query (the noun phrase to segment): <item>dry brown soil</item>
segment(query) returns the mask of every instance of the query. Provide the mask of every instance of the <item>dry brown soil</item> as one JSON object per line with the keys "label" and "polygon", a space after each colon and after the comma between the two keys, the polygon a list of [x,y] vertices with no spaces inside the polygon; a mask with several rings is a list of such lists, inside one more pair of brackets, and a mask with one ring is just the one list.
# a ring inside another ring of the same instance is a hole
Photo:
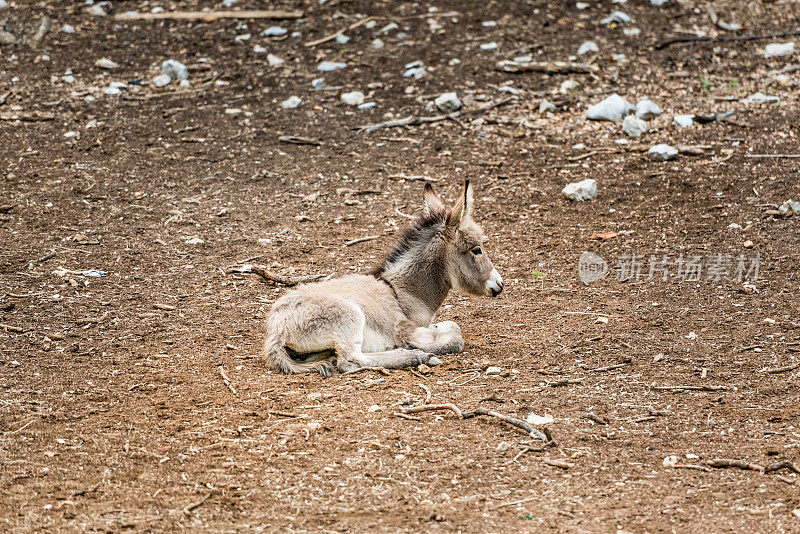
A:
{"label": "dry brown soil", "polygon": [[[798,72],[774,75],[797,57],[765,59],[759,49],[772,40],[721,42],[653,48],[660,39],[688,32],[730,36],[712,25],[704,2],[593,2],[585,11],[566,1],[441,2],[428,23],[428,4],[413,2],[241,2],[236,8],[304,8],[304,19],[283,21],[125,22],[85,14],[83,1],[15,2],[0,11],[0,20],[16,36],[31,36],[44,13],[55,23],[36,51],[24,44],[0,45],[0,206],[0,531],[163,531],[167,530],[317,532],[800,532],[800,478],[788,468],[773,472],[705,467],[715,457],[766,465],[798,459],[799,369],[768,372],[800,362],[798,218],[769,215],[787,198],[800,199],[797,158],[747,158],[748,154],[798,153]],[[271,373],[258,356],[269,304],[286,291],[252,275],[229,272],[249,260],[284,275],[366,272],[390,245],[393,234],[421,205],[421,182],[398,176],[428,176],[450,201],[466,177],[476,182],[477,218],[490,237],[489,252],[507,282],[499,299],[449,297],[440,317],[461,323],[467,350],[426,374],[403,370],[382,374],[282,376]],[[646,279],[649,255],[709,257],[714,254],[761,256],[758,281]],[[466,410],[479,404],[516,417],[549,416],[557,448],[523,452],[538,441],[491,417],[458,420],[451,412],[423,413],[415,421],[394,415],[403,401],[423,402],[425,385],[436,402],[452,402]],[[585,108],[614,92],[634,101],[649,96],[666,111],[643,138],[622,146],[620,124],[586,122]],[[741,23],[748,34],[800,28],[800,7],[795,1],[713,1],[720,19]],[[405,116],[435,114],[425,104],[447,90],[457,91],[469,111],[504,97],[512,101],[487,111],[427,125],[362,133],[353,127]],[[502,73],[494,62],[529,52],[536,60],[567,60],[587,38],[600,45],[596,74]],[[640,281],[619,282],[614,273],[589,287],[578,281],[577,262],[582,251],[592,251],[612,262],[621,255],[642,255],[645,263]],[[148,84],[167,57],[189,65],[191,89],[155,88]],[[659,143],[706,146],[703,154],[655,164],[634,148]],[[114,2],[116,10],[220,8],[209,1],[136,1]],[[600,195],[593,202],[569,203],[559,195],[566,182],[596,178]],[[349,30],[350,43],[302,46],[365,17],[378,17],[378,27]],[[671,124],[673,113],[714,114],[730,109],[733,117],[684,129]],[[631,37],[598,21],[616,8],[628,13],[642,33]],[[320,60],[346,61],[348,68],[324,75],[331,91],[310,90]],[[340,103],[340,90],[362,90],[377,107],[361,111]],[[430,70],[422,80],[403,79],[404,64],[420,59]],[[745,105],[738,100],[758,91],[782,97],[779,104]],[[270,38],[259,33],[273,23],[303,35]],[[119,96],[102,94],[112,81],[138,81]],[[320,139],[320,146],[281,143],[282,134]],[[279,103],[293,94],[304,100],[298,109],[282,110]],[[724,386],[714,391],[656,389],[665,386]],[[287,61],[272,68],[256,44]],[[393,19],[408,36],[378,32]],[[543,96],[557,105],[555,114],[538,114]],[[10,116],[33,113],[52,120],[15,122]],[[112,71],[94,66],[104,56],[120,64]],[[569,78],[582,85],[564,95],[557,90]],[[668,456],[700,469],[663,466]],[[375,235],[381,238],[345,247],[350,239]],[[599,232],[615,232],[614,239],[591,239]],[[74,35],[57,31],[64,23],[76,27]],[[608,424],[584,418],[590,411]],[[76,83],[61,81],[69,69]],[[478,49],[493,40],[496,51]]]}

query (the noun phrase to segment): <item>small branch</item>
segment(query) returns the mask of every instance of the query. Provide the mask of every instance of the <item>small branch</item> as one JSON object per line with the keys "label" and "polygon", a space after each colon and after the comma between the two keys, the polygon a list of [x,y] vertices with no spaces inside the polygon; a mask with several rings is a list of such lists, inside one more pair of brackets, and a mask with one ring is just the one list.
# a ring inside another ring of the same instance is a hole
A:
{"label": "small branch", "polygon": [[109,316],[109,312],[107,312],[102,315],[98,317],[91,317],[83,318],[76,320],[76,324],[81,325],[97,324],[102,322]]}
{"label": "small branch", "polygon": [[24,329],[20,327],[15,326],[6,324],[0,324],[0,329],[2,329],[9,332],[16,333],[24,333]]}
{"label": "small branch", "polygon": [[597,368],[591,369],[587,371],[594,372],[603,372],[618,369],[626,366],[629,363],[619,363],[621,364],[616,364]]}
{"label": "small branch", "polygon": [[745,154],[746,159],[747,158],[800,158],[800,154]]}
{"label": "small branch", "polygon": [[288,277],[276,274],[262,265],[247,264],[228,272],[243,274],[253,273],[258,275],[267,281],[292,287],[296,285],[309,282],[323,278],[328,275],[311,275],[295,277]]}
{"label": "small branch", "polygon": [[51,113],[34,111],[35,112],[16,112],[0,114],[0,121],[13,121],[17,120],[27,122],[49,121],[55,119],[55,114]]}
{"label": "small branch", "polygon": [[342,374],[346,375],[358,373],[366,371],[373,371],[377,372],[386,376],[391,376],[388,370],[384,368],[380,367],[372,367],[366,366],[368,367],[360,367],[356,369],[348,371]]}
{"label": "small branch", "polygon": [[344,33],[345,31],[349,31],[361,26],[368,22],[376,19],[376,17],[367,17],[356,22],[350,25],[346,28],[341,29],[336,32],[314,41],[308,42],[303,45],[306,47],[313,47],[323,43],[327,42],[336,38],[340,35]]}
{"label": "small branch", "polygon": [[735,468],[745,470],[753,470],[763,472],[765,472],[765,467],[757,464],[750,463],[744,460],[726,459],[713,459],[706,462],[709,467],[716,468]]}
{"label": "small branch", "polygon": [[570,73],[587,74],[595,72],[599,70],[597,66],[584,63],[566,62],[557,61],[553,62],[521,62],[505,60],[496,63],[496,70],[513,73],[528,72],[542,72],[548,74],[566,74]]}
{"label": "small branch", "polygon": [[378,239],[382,237],[381,235],[374,235],[372,236],[367,236],[351,240],[344,243],[344,246],[347,247],[360,243],[374,240]]}
{"label": "small branch", "polygon": [[791,365],[779,368],[771,369],[763,369],[760,371],[769,374],[777,374],[794,371],[796,369],[800,368],[800,362]]}
{"label": "small branch", "polygon": [[290,144],[319,146],[323,144],[320,140],[312,138],[297,136],[285,135],[279,137],[279,141]]}
{"label": "small branch", "polygon": [[763,34],[751,34],[730,36],[726,35],[714,37],[702,36],[678,37],[664,40],[656,44],[654,48],[660,50],[676,44],[685,43],[725,42],[749,41],[771,39],[789,37],[800,35],[800,30],[794,30],[792,31],[778,32]]}
{"label": "small branch", "polygon": [[724,391],[730,388],[727,386],[717,386],[709,385],[707,386],[651,386],[651,389],[663,391],[681,391],[685,390],[692,391]]}
{"label": "small branch", "polygon": [[677,464],[672,467],[675,468],[690,469],[694,469],[709,472],[713,470],[708,467],[704,466],[695,464]]}
{"label": "small branch", "polygon": [[218,371],[222,379],[225,384],[234,395],[236,395],[237,391],[232,384],[222,365],[218,366]]}
{"label": "small branch", "polygon": [[581,419],[586,419],[601,425],[606,425],[609,423],[599,416],[592,412],[588,412],[580,416]]}
{"label": "small branch", "polygon": [[416,385],[425,391],[426,395],[425,400],[422,402],[427,405],[430,401],[432,396],[432,393],[429,387],[421,383],[416,384]]}
{"label": "small branch", "polygon": [[115,14],[114,19],[119,21],[144,20],[186,20],[193,21],[212,22],[221,19],[296,19],[301,18],[304,14],[302,10],[242,10],[240,11],[176,11],[156,13],[148,13],[130,12]]}
{"label": "small branch", "polygon": [[550,437],[530,424],[520,419],[504,415],[498,412],[482,407],[476,407],[474,411],[464,413],[463,418],[469,418],[478,415],[484,415],[494,417],[519,428],[526,432],[532,437],[536,437],[547,443],[551,441]]}
{"label": "small branch", "polygon": [[200,507],[210,499],[214,492],[210,492],[201,500],[194,503],[188,505],[183,509],[183,513],[187,516],[190,516],[192,511]]}
{"label": "small branch", "polygon": [[553,459],[545,458],[541,461],[545,464],[563,469],[568,469],[573,468],[576,464],[560,460]]}
{"label": "small branch", "polygon": [[423,405],[400,409],[401,413],[410,414],[431,411],[450,410],[460,418],[466,418],[462,412],[458,407],[451,403],[445,403],[447,404],[429,405]]}
{"label": "small branch", "polygon": [[418,417],[417,417],[400,412],[395,412],[393,415],[406,419],[415,421],[419,421],[422,420]]}
{"label": "small branch", "polygon": [[421,125],[422,124],[442,121],[483,112],[493,108],[501,106],[513,100],[513,98],[508,98],[495,101],[483,105],[476,109],[440,115],[419,117],[415,116],[410,116],[402,119],[398,119],[375,124],[360,126],[353,129],[370,133],[380,129],[407,126]]}
{"label": "small branch", "polygon": [[792,462],[787,460],[783,460],[765,467],[764,470],[765,474],[783,469],[788,469],[795,473],[800,474],[800,469]]}
{"label": "small branch", "polygon": [[535,500],[539,499],[539,497],[531,497],[529,498],[521,499],[513,501],[509,501],[498,505],[494,508],[500,508],[521,504]]}

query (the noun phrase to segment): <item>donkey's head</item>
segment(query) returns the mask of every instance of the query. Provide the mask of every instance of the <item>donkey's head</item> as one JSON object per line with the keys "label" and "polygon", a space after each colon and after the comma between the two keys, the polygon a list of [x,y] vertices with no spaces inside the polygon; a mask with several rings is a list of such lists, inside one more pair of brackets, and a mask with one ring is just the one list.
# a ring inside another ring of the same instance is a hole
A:
{"label": "donkey's head", "polygon": [[486,237],[481,229],[472,218],[473,202],[473,189],[468,179],[458,200],[453,208],[448,210],[434,191],[430,184],[426,184],[424,193],[425,217],[442,217],[444,221],[441,233],[446,243],[445,250],[445,262],[450,285],[458,292],[464,294],[491,296],[498,296],[503,289],[502,277],[494,267],[484,247]]}

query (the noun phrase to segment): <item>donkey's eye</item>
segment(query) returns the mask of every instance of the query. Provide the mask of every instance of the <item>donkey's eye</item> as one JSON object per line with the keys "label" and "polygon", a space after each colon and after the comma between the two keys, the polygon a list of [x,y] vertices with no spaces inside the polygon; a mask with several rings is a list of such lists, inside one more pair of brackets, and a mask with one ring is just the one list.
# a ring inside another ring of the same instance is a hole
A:
{"label": "donkey's eye", "polygon": [[482,250],[481,247],[474,247],[471,251],[475,256],[480,255],[482,254]]}

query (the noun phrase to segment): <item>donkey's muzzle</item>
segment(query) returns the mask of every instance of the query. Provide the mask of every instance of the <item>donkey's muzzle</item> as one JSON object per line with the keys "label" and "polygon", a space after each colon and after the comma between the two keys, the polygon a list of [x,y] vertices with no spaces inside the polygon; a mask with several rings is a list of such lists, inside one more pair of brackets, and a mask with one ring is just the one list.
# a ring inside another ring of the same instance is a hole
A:
{"label": "donkey's muzzle", "polygon": [[490,274],[489,280],[486,283],[486,287],[487,293],[493,297],[497,296],[502,292],[503,288],[503,281],[497,270],[494,268]]}

